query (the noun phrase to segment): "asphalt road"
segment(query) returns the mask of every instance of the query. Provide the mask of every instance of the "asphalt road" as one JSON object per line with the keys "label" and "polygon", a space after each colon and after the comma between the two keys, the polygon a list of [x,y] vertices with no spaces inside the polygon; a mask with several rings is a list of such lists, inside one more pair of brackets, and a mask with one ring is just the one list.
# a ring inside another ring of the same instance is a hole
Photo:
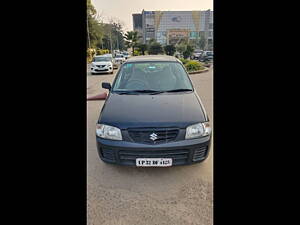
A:
{"label": "asphalt road", "polygon": [[[87,121],[88,131],[88,157],[88,168],[87,172],[88,180],[88,225],[145,225],[166,224],[179,225],[183,224],[188,225],[213,225],[213,191],[212,177],[213,167],[213,145],[212,143],[209,157],[203,163],[186,166],[180,166],[164,168],[142,168],[118,166],[103,163],[99,158],[96,150],[95,131],[95,126],[100,112],[103,105],[103,101],[87,101],[87,107],[88,117]],[[213,100],[212,91],[212,67],[208,72],[190,75],[195,88],[201,98],[212,123],[212,104]],[[87,96],[92,96],[106,90],[101,88],[101,82],[112,82],[115,76],[115,72],[113,75],[88,75]]]}

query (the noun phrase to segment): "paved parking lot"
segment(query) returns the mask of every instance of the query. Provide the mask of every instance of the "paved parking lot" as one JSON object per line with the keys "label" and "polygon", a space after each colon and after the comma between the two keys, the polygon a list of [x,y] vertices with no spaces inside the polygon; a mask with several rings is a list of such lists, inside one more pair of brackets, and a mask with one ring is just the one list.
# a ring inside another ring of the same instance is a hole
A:
{"label": "paved parking lot", "polygon": [[[118,166],[103,163],[99,158],[96,150],[95,129],[95,125],[104,102],[102,101],[88,101],[87,106],[88,120],[87,118],[88,134],[87,140],[88,158],[88,224],[91,225],[117,225],[170,224],[175,225],[188,224],[213,225],[212,202],[212,171],[213,145],[212,143],[209,157],[203,163],[186,166],[180,166],[165,168],[142,168]],[[213,101],[212,90],[212,84],[213,70],[212,68],[207,72],[199,74],[189,75],[197,92],[201,98],[212,124],[212,105]],[[112,82],[115,76],[115,72],[111,75],[87,75],[87,96],[92,96],[106,90],[101,88],[101,82]]]}

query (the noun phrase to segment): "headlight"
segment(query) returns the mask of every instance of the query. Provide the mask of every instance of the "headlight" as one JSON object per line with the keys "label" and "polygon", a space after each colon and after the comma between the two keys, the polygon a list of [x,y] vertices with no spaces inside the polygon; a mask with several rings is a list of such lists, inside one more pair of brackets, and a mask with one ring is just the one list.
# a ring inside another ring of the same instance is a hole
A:
{"label": "headlight", "polygon": [[202,137],[209,135],[211,132],[211,128],[208,122],[203,122],[205,123],[200,123],[189,126],[186,129],[186,134],[185,139],[190,139]]}
{"label": "headlight", "polygon": [[107,125],[101,124],[97,124],[96,127],[96,134],[97,136],[105,139],[118,140],[122,140],[121,130],[118,128]]}

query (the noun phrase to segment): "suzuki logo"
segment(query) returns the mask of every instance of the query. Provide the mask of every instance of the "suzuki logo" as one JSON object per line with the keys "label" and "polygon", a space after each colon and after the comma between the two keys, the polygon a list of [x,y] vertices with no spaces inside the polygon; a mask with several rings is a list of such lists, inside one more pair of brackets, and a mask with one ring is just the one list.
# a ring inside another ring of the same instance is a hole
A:
{"label": "suzuki logo", "polygon": [[157,134],[153,133],[150,135],[150,139],[154,141],[157,139]]}

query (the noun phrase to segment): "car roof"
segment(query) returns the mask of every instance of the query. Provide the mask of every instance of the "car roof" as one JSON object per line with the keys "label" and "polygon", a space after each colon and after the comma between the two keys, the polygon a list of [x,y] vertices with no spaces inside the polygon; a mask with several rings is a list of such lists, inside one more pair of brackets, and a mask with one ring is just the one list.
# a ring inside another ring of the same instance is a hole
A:
{"label": "car roof", "polygon": [[140,62],[157,61],[163,61],[170,62],[170,61],[174,62],[178,62],[178,59],[172,56],[162,55],[145,55],[141,56],[134,56],[128,59],[127,62]]}

